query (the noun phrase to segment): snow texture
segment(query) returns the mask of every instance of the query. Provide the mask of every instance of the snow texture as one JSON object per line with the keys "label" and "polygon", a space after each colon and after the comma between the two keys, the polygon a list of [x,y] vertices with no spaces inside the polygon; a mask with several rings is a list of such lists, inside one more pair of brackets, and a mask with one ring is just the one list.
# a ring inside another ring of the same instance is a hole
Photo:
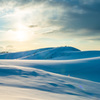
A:
{"label": "snow texture", "polygon": [[99,100],[100,98],[100,51],[81,51],[75,48],[71,47],[57,47],[55,48],[44,48],[35,50],[20,52],[12,53],[0,54],[0,100]]}

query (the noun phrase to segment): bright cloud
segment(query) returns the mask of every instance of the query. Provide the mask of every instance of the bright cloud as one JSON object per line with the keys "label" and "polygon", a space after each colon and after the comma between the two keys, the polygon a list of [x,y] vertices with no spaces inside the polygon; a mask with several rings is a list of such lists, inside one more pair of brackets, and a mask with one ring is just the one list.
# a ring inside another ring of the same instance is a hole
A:
{"label": "bright cloud", "polygon": [[[0,40],[5,41],[31,41],[27,43],[33,42],[34,44],[38,44],[38,42],[37,41],[42,38],[48,38],[52,40],[53,38],[56,42],[56,39],[59,39],[59,41],[63,41],[71,39],[71,44],[73,43],[75,39],[81,41],[79,40],[86,41],[95,41],[95,40],[99,41],[100,33],[100,25],[99,21],[100,15],[100,1],[92,0],[8,0],[10,1],[4,0],[0,0],[0,33],[1,31],[0,36],[3,38]],[[43,41],[39,42],[40,43],[44,42]],[[54,44],[57,45],[59,44]]]}

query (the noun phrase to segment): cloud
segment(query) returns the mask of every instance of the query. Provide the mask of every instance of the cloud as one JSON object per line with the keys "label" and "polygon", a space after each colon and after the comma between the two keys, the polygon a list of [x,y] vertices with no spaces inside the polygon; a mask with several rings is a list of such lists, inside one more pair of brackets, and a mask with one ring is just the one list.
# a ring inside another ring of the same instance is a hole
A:
{"label": "cloud", "polygon": [[[73,38],[95,38],[100,36],[100,1],[98,0],[8,0],[0,0],[0,5],[2,5],[2,8],[4,4],[10,7],[12,6],[13,11],[11,12],[11,10],[8,11],[6,17],[4,18],[10,21],[8,21],[10,24],[11,28],[15,29],[18,26],[22,24],[23,26],[28,27],[27,30],[30,30],[37,34],[38,33],[43,34],[44,32],[44,37],[46,34],[50,35],[50,34],[55,36],[56,37],[60,36],[66,38],[72,37]],[[9,13],[10,11],[11,13]],[[7,4],[8,2],[8,5]]]}
{"label": "cloud", "polygon": [[30,28],[39,27],[37,25],[31,25],[27,26]]}
{"label": "cloud", "polygon": [[[63,11],[63,12],[62,16],[59,16],[59,17],[56,21],[52,19],[50,20],[50,24],[57,25],[61,26],[63,28],[59,31],[62,32],[64,34],[69,34],[78,36],[79,34],[79,30],[81,36],[100,36],[100,22],[99,24],[100,20],[100,1],[91,0],[85,1],[87,0],[55,0],[51,2],[50,3],[51,7],[52,5],[56,8],[57,7],[61,8]],[[80,31],[83,31],[84,29],[85,31],[84,33]],[[70,31],[69,33],[69,30],[72,30]],[[72,31],[74,31],[75,32],[71,32]]]}
{"label": "cloud", "polygon": [[5,47],[5,51],[12,52],[10,51],[14,51],[14,46],[10,45],[8,45]]}
{"label": "cloud", "polygon": [[96,41],[100,41],[100,38],[93,38],[91,39],[88,40]]}
{"label": "cloud", "polygon": [[0,51],[1,53],[4,49],[4,47],[0,46]]}

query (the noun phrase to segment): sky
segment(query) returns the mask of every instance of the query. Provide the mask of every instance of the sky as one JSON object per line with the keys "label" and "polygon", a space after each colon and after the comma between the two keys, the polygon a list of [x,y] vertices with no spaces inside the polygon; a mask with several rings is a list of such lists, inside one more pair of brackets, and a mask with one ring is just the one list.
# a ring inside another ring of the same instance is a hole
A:
{"label": "sky", "polygon": [[100,0],[0,0],[0,51],[22,51],[35,49],[40,48],[49,47],[68,46],[72,46],[77,48],[81,50],[100,50]]}

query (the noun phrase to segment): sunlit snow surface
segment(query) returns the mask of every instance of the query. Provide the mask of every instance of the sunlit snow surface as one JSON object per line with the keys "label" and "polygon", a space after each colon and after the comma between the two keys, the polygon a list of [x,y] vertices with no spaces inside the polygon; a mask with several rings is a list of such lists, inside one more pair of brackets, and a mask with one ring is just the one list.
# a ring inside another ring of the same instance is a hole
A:
{"label": "sunlit snow surface", "polygon": [[[13,58],[12,60],[8,59],[1,59],[0,62],[0,100],[99,100],[100,98],[100,60],[99,51],[95,52],[95,54],[88,51],[87,52],[85,56],[84,54],[80,51],[75,50],[74,53],[73,59],[67,60],[67,56],[68,57],[67,55],[65,60],[65,57],[65,55],[60,57],[57,52],[52,55],[55,59],[55,60],[51,59],[47,60],[33,60],[25,59],[30,56],[27,56],[33,54],[33,51],[29,52],[22,57],[22,52],[20,52],[18,56],[17,54],[19,53],[13,53],[18,57],[20,55],[19,59]],[[50,55],[50,50],[51,48],[44,52],[46,52],[48,51]],[[75,59],[75,52],[78,54],[77,55],[77,57]],[[55,56],[60,59],[61,60],[56,60],[56,59]],[[44,51],[43,52],[41,48],[41,50],[42,56]],[[10,57],[12,57],[10,53],[6,55],[10,55]],[[49,58],[51,56],[49,55],[48,55]],[[66,55],[69,53],[67,51],[67,53]],[[38,56],[39,57],[40,57],[39,53]],[[76,52],[80,52],[81,53],[78,53]],[[70,59],[72,56],[71,54]],[[86,55],[87,55],[89,56],[86,57]],[[37,52],[35,51],[34,51],[35,53]],[[61,59],[63,57],[64,59]],[[67,50],[63,51],[64,52]],[[60,53],[61,55],[61,50]],[[2,54],[5,55],[7,54]]]}

